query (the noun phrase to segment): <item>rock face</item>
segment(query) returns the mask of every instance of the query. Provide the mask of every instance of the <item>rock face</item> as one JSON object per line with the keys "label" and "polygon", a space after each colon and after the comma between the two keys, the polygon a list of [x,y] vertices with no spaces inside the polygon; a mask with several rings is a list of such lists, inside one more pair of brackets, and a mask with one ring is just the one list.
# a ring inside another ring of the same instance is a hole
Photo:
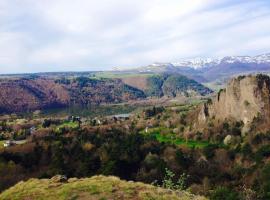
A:
{"label": "rock face", "polygon": [[259,117],[265,121],[269,121],[270,117],[270,77],[266,75],[259,74],[254,76],[251,75],[247,76],[241,76],[234,78],[228,83],[227,87],[219,92],[214,100],[203,105],[199,114],[199,122],[202,123],[209,119],[223,120],[230,119],[243,122],[245,126],[249,125],[253,122],[254,118]]}

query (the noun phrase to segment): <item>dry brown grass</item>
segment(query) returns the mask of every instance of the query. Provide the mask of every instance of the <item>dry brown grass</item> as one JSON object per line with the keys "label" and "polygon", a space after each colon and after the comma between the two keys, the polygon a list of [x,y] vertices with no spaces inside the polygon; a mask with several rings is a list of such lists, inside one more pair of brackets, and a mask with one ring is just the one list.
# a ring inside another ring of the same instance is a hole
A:
{"label": "dry brown grass", "polygon": [[123,181],[116,177],[95,176],[91,178],[77,179],[70,179],[66,182],[56,182],[51,179],[31,179],[26,182],[21,182],[0,194],[0,200],[26,200],[30,199],[41,200],[78,200],[102,200],[108,199],[112,200],[115,199],[146,200],[164,200],[168,199],[175,200],[205,200],[205,197],[195,196],[186,192],[180,191],[179,192],[168,190],[138,182],[131,182]]}
{"label": "dry brown grass", "polygon": [[122,78],[122,81],[126,84],[136,88],[144,91],[148,88],[147,83],[147,77],[139,76],[137,77],[132,77]]}

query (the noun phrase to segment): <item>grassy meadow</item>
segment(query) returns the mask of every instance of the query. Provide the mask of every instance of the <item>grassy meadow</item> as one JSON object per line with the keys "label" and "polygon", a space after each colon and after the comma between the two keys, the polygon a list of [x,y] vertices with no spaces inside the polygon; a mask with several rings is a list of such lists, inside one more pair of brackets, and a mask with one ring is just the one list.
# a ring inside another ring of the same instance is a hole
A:
{"label": "grassy meadow", "polygon": [[177,145],[182,146],[186,146],[192,148],[202,148],[207,147],[210,143],[207,141],[189,140],[175,135],[171,129],[166,128],[162,127],[157,127],[159,128],[152,128],[148,129],[147,134],[145,130],[144,130],[140,132],[146,136],[155,137],[156,139],[157,140],[162,143],[162,142]]}

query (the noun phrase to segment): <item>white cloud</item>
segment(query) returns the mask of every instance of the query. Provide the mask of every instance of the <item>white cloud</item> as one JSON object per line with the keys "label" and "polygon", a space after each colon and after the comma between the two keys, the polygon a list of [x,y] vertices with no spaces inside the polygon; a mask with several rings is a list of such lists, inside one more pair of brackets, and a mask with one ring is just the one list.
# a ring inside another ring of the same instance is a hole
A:
{"label": "white cloud", "polygon": [[270,2],[261,0],[256,1],[230,0],[222,0],[218,1],[212,0],[172,0],[168,1],[160,0],[139,0],[135,1],[117,0],[101,0],[97,1],[91,0],[13,0],[0,0],[0,73],[25,72],[37,71],[90,70],[110,69],[114,66],[139,66],[158,61],[169,62],[178,60],[182,58],[202,56],[215,56],[253,54],[265,53],[270,47]]}

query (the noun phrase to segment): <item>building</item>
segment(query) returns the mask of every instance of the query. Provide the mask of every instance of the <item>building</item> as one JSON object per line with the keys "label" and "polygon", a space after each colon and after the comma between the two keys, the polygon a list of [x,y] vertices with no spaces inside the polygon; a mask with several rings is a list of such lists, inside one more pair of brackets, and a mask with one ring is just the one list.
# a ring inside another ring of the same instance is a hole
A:
{"label": "building", "polygon": [[30,133],[31,135],[35,133],[36,129],[36,127],[34,126],[30,128]]}
{"label": "building", "polygon": [[5,146],[3,147],[7,147],[15,145],[16,144],[12,141],[10,140],[6,140],[8,141],[5,141],[3,145]]}

